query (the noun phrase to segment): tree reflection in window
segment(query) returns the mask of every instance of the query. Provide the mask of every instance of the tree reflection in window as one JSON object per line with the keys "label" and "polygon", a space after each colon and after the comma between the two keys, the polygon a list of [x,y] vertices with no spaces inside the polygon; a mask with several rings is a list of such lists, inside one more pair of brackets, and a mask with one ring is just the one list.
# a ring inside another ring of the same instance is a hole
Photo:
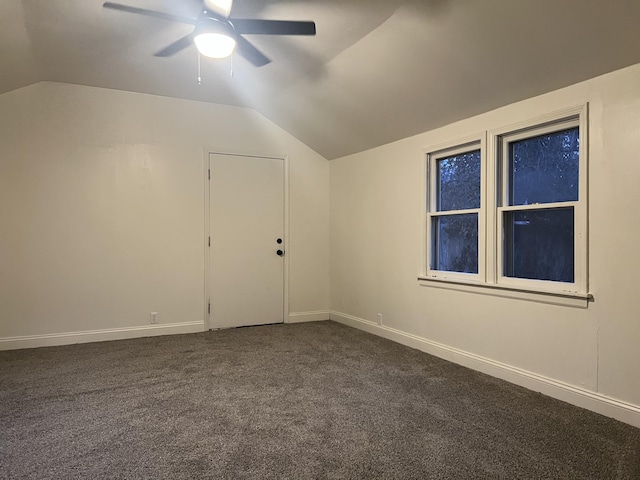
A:
{"label": "tree reflection in window", "polygon": [[437,212],[450,212],[452,213],[433,216],[434,255],[432,268],[436,270],[478,274],[478,211],[481,201],[481,150],[472,151],[438,159],[437,163],[436,208]]}
{"label": "tree reflection in window", "polygon": [[[574,207],[571,202],[578,202],[579,164],[579,150],[580,146],[579,127],[532,137],[509,143],[508,174],[508,206],[528,206],[541,204],[541,208],[504,211],[504,275],[510,277],[574,283],[575,248],[574,243]],[[553,204],[559,204],[552,208],[542,208],[543,204]]]}

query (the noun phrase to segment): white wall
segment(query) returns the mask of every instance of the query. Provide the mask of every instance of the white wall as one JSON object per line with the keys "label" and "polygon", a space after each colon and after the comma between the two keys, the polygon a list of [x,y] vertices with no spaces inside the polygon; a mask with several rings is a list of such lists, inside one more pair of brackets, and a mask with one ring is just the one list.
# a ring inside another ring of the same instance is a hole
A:
{"label": "white wall", "polygon": [[[640,202],[640,65],[635,66],[390,144],[331,162],[331,290],[332,318],[384,335],[526,385],[640,425],[640,309],[635,299],[640,263],[638,206]],[[422,196],[423,149],[432,146],[584,103],[590,102],[589,143],[589,286],[596,300],[583,309],[419,285],[416,277],[421,273],[422,251],[422,218],[425,201]],[[375,326],[377,312],[383,314],[383,328]]]}
{"label": "white wall", "polygon": [[[57,83],[39,83],[0,96],[0,342],[6,347],[65,342],[64,333],[118,329],[119,335],[93,338],[113,338],[149,334],[149,311],[159,311],[160,330],[169,323],[175,331],[203,330],[204,316],[204,154],[206,147],[229,153],[290,155],[290,309],[291,313],[327,311],[329,304],[328,268],[329,162],[253,110],[132,93]],[[75,341],[83,336],[73,335],[67,341]]]}

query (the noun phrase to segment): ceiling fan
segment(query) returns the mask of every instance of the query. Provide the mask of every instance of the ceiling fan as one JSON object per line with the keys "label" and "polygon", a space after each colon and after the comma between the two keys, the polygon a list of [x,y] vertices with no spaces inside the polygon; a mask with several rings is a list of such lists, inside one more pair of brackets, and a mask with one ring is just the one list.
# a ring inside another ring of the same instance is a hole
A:
{"label": "ceiling fan", "polygon": [[103,7],[109,9],[144,15],[164,20],[194,25],[194,31],[172,43],[153,55],[160,57],[167,57],[171,56],[195,43],[196,47],[201,54],[214,58],[224,58],[230,55],[236,48],[238,53],[254,65],[258,67],[268,64],[272,61],[241,35],[247,34],[266,35],[316,35],[315,23],[311,21],[296,21],[230,18],[230,14],[233,0],[203,0],[203,8],[196,19],[110,2],[104,2]]}

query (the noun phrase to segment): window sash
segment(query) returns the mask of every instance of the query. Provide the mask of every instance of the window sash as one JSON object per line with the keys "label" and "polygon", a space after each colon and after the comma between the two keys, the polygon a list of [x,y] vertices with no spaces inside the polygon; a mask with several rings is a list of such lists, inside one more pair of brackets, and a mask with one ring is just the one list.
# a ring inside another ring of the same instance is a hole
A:
{"label": "window sash", "polygon": [[[512,286],[515,288],[533,287],[538,290],[549,291],[571,292],[576,293],[575,285],[576,279],[576,268],[579,258],[579,240],[576,234],[576,210],[580,202],[557,202],[552,204],[540,204],[521,206],[498,207],[497,212],[497,216],[498,222],[496,228],[501,234],[501,244],[497,258],[496,271],[498,280],[496,284],[506,286]],[[574,282],[568,282],[545,280],[510,276],[505,274],[507,267],[508,248],[506,226],[504,225],[505,213],[532,212],[548,210],[557,210],[569,208],[573,210],[573,250]]]}
{"label": "window sash", "polygon": [[498,203],[498,207],[502,207],[509,206],[509,187],[511,179],[511,174],[509,166],[510,160],[510,144],[516,142],[534,137],[541,136],[577,127],[579,128],[581,143],[579,167],[579,174],[578,201],[581,199],[580,195],[582,188],[582,178],[581,173],[583,164],[582,159],[584,145],[582,137],[584,129],[581,126],[578,115],[573,118],[560,120],[556,122],[551,122],[537,126],[534,124],[528,128],[523,129],[514,133],[501,134],[496,136],[497,143],[500,145],[499,158],[497,162],[498,172],[496,177],[500,179],[498,186],[499,194]]}
{"label": "window sash", "polygon": [[[425,240],[421,243],[427,247],[423,251],[423,271],[427,277],[471,283],[480,283],[484,281],[485,275],[485,204],[486,166],[485,154],[486,134],[481,134],[425,151],[425,169],[423,176],[426,188],[426,195],[422,197],[427,199],[426,211],[424,223]],[[434,220],[438,217],[468,214],[477,214],[478,224],[478,273],[468,273],[440,270],[435,269],[436,254],[434,249],[437,248],[433,226]],[[480,208],[438,211],[438,162],[444,158],[472,152],[480,149]]]}
{"label": "window sash", "polygon": [[469,209],[463,210],[436,212],[431,216],[432,239],[430,257],[430,269],[434,272],[440,272],[440,274],[452,274],[470,276],[478,275],[478,272],[462,272],[454,270],[443,270],[438,268],[438,264],[440,263],[439,248],[441,244],[438,230],[434,228],[435,224],[441,219],[470,215],[474,215],[478,226],[476,233],[477,239],[477,255],[476,259],[477,265],[477,270],[479,271],[480,267],[479,261],[480,255],[480,238],[479,234],[480,226],[480,209]]}

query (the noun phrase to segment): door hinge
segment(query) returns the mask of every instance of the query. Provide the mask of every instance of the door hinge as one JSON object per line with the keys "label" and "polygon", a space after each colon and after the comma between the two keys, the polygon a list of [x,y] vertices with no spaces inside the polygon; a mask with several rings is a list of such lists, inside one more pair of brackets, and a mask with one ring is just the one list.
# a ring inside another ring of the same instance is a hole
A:
{"label": "door hinge", "polygon": [[211,238],[209,235],[208,240],[208,245],[210,248],[211,244]]}
{"label": "door hinge", "polygon": [[208,177],[209,181],[211,177],[211,172],[209,168],[208,170]]}
{"label": "door hinge", "polygon": [[208,303],[208,314],[212,313],[211,312],[211,305],[212,304]]}

